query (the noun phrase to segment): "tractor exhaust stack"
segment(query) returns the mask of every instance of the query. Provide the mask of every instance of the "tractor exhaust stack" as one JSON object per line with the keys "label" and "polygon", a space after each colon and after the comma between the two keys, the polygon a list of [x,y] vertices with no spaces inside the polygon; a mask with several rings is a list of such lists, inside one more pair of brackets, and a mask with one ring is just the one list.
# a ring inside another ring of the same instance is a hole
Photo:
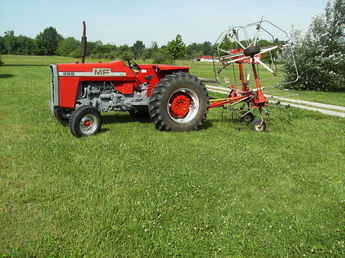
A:
{"label": "tractor exhaust stack", "polygon": [[85,61],[86,52],[87,48],[87,44],[86,29],[86,24],[84,20],[83,22],[83,32],[81,40],[81,63],[84,63]]}

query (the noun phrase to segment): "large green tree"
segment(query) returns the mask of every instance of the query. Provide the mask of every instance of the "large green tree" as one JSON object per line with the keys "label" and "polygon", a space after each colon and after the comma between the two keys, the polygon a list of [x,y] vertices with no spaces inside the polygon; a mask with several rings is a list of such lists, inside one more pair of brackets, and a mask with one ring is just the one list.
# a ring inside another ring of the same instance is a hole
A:
{"label": "large green tree", "polygon": [[0,37],[0,53],[11,54],[26,55],[37,54],[37,46],[35,40],[31,38],[22,35],[16,36],[15,35],[14,31],[7,31],[4,33],[4,37]]}
{"label": "large green tree", "polygon": [[62,40],[58,43],[57,54],[61,56],[72,56],[75,54],[73,53],[79,52],[79,56],[80,54],[80,42],[74,38],[73,37],[69,37]]}
{"label": "large green tree", "polygon": [[4,53],[9,54],[15,54],[15,52],[17,48],[17,39],[16,39],[14,31],[6,31],[4,34],[3,41],[4,49]]}
{"label": "large green tree", "polygon": [[58,47],[59,41],[63,39],[61,35],[58,34],[57,30],[53,27],[49,27],[45,29],[44,30],[44,31],[38,34],[36,38],[39,54],[44,55],[55,55]]}
{"label": "large green tree", "polygon": [[179,34],[178,33],[175,39],[167,43],[167,51],[173,63],[178,58],[184,57],[186,53],[186,47],[182,39],[182,36]]}
{"label": "large green tree", "polygon": [[[344,32],[345,20],[345,0],[337,0],[333,1],[329,1],[326,7],[323,15],[315,17],[306,36],[299,37],[295,45],[296,61],[300,78],[296,83],[286,85],[286,87],[299,89],[318,90],[328,91],[331,90],[345,90],[345,36]],[[296,73],[291,59],[286,59],[285,65],[286,75],[285,81],[290,81],[296,79]]]}
{"label": "large green tree", "polygon": [[137,59],[141,57],[142,57],[143,54],[145,49],[145,45],[144,45],[143,41],[138,40],[133,44],[132,49],[134,56],[135,59]]}
{"label": "large green tree", "polygon": [[[92,46],[92,51],[91,53],[92,57],[99,58],[114,58],[118,56],[119,56],[118,49],[119,48],[115,45],[109,44],[103,44],[101,41],[97,41],[93,43],[88,43],[88,47]],[[127,47],[128,49],[128,46]]]}
{"label": "large green tree", "polygon": [[0,54],[1,54],[5,53],[4,38],[0,36]]}
{"label": "large green tree", "polygon": [[37,45],[35,40],[25,36],[20,35],[16,37],[16,41],[17,49],[13,52],[16,54],[24,55],[28,55],[37,54],[38,52],[38,50]]}
{"label": "large green tree", "polygon": [[153,41],[155,42],[152,42],[149,48],[145,48],[145,49],[142,56],[144,60],[147,59],[153,59],[153,57],[154,53],[158,51],[159,49],[157,42]]}
{"label": "large green tree", "polygon": [[211,42],[207,41],[206,41],[202,43],[193,43],[187,46],[186,49],[186,54],[189,58],[193,58],[198,57],[204,55],[213,55],[214,53],[214,47]]}

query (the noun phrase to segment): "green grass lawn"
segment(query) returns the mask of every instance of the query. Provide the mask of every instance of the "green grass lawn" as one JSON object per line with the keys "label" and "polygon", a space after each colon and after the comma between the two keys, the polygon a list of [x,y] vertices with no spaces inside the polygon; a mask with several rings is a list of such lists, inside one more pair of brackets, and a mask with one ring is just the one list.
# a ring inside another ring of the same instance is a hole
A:
{"label": "green grass lawn", "polygon": [[78,139],[73,137],[67,128],[60,125],[53,117],[48,107],[49,91],[49,63],[69,61],[71,59],[56,57],[5,57],[4,61],[13,65],[0,67],[0,257],[164,257],[168,256],[197,257],[249,256],[258,257],[299,257],[303,256],[328,257],[345,257],[345,167],[344,163],[345,147],[345,124],[343,119],[290,108],[271,107],[272,114],[268,131],[264,133],[256,133],[250,130],[246,124],[231,119],[231,113],[221,110],[211,110],[204,128],[198,131],[183,133],[160,132],[154,129],[154,124],[133,121],[126,113],[117,112],[106,114],[103,131],[95,136]]}

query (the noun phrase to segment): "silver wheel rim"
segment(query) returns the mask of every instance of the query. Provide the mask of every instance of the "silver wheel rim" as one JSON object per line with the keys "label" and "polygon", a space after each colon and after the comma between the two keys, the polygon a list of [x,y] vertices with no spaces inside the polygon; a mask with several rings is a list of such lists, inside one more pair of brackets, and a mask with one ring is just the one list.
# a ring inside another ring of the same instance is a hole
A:
{"label": "silver wheel rim", "polygon": [[98,125],[98,121],[99,122],[96,116],[92,114],[88,114],[84,116],[83,116],[81,120],[80,119],[79,128],[81,133],[85,135],[91,135],[95,133],[97,129]]}
{"label": "silver wheel rim", "polygon": [[260,132],[264,131],[265,127],[264,121],[260,121],[260,123],[257,123],[255,126],[255,130],[259,132]]}
{"label": "silver wheel rim", "polygon": [[[196,93],[192,90],[187,88],[181,88],[174,91],[169,98],[167,105],[167,111],[170,118],[174,121],[178,123],[188,123],[193,120],[196,116],[198,112],[200,104],[199,98]],[[170,102],[172,98],[176,93],[183,93],[188,95],[191,99],[191,103],[189,109],[189,110],[186,116],[182,118],[178,118],[173,115],[170,110],[171,104]]]}

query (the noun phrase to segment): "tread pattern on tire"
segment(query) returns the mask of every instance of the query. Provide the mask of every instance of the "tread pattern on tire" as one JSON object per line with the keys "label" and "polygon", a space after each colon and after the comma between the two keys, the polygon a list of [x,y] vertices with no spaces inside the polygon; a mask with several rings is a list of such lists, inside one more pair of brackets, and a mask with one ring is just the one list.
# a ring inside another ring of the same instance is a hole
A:
{"label": "tread pattern on tire", "polygon": [[[207,90],[205,86],[197,77],[185,72],[178,72],[165,76],[156,86],[150,99],[149,104],[149,112],[151,119],[155,125],[158,130],[165,131],[185,131],[196,130],[200,128],[206,119],[209,100],[208,94]],[[190,85],[194,85],[193,87],[199,91],[198,95],[201,107],[200,106],[201,110],[198,112],[202,112],[201,116],[199,115],[198,119],[194,119],[187,124],[179,125],[171,120],[164,109],[166,99],[171,87],[179,82],[183,84],[187,82]]]}
{"label": "tread pattern on tire", "polygon": [[69,120],[69,127],[71,132],[75,137],[79,137],[83,136],[79,129],[79,121],[83,115],[90,113],[93,114],[97,116],[99,120],[99,126],[95,133],[96,134],[100,129],[102,125],[102,121],[101,116],[98,110],[95,108],[91,106],[82,106],[73,112],[70,119]]}

